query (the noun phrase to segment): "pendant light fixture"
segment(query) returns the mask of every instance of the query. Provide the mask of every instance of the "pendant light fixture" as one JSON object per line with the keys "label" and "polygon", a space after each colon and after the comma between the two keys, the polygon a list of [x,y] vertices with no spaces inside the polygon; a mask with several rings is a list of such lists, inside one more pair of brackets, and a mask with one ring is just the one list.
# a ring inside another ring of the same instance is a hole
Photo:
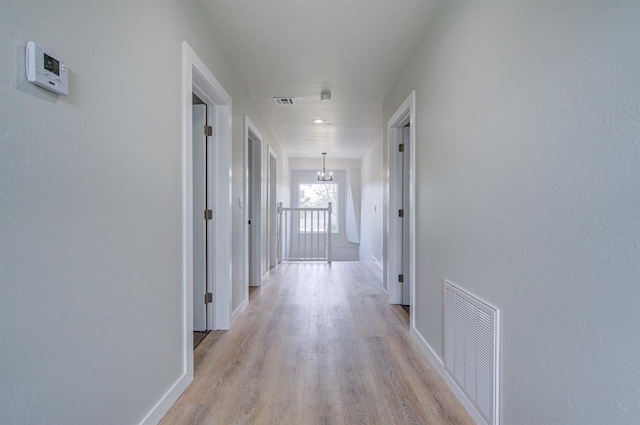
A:
{"label": "pendant light fixture", "polygon": [[322,172],[318,172],[317,179],[319,181],[327,182],[328,181],[333,181],[333,176],[331,171],[328,176],[327,178],[326,169],[326,157],[327,153],[325,152],[321,154],[323,155],[323,161]]}

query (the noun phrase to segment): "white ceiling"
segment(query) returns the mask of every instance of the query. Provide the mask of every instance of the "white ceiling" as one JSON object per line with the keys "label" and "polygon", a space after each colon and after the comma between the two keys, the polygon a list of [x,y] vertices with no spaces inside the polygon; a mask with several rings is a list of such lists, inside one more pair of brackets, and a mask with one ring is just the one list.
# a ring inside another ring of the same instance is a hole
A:
{"label": "white ceiling", "polygon": [[[328,157],[360,159],[382,132],[382,101],[435,13],[442,0],[199,0],[205,8],[232,61],[269,121],[279,140],[290,157],[320,157],[320,152],[328,152]],[[296,106],[275,104],[273,97],[295,97]],[[320,102],[321,89],[331,89],[332,101]],[[313,118],[324,118],[329,124],[313,124]]]}

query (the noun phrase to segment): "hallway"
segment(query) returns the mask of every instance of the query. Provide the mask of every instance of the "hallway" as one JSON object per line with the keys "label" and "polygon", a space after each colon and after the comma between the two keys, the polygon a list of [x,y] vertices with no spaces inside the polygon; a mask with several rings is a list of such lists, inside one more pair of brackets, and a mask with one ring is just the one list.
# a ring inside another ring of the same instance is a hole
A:
{"label": "hallway", "polygon": [[195,379],[163,419],[160,424],[368,424],[394,425],[409,424],[452,424],[469,425],[473,423],[409,335],[408,315],[400,306],[389,305],[381,286],[381,274],[371,263],[335,263],[331,264],[284,264],[273,270],[262,287],[252,292],[249,307],[229,331],[214,332],[195,350]]}

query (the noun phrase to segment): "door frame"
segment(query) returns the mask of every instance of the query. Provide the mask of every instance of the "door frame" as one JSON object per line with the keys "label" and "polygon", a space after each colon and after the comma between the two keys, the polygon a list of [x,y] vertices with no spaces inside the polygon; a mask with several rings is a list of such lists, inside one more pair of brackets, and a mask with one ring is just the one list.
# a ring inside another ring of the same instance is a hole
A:
{"label": "door frame", "polygon": [[208,305],[208,326],[212,329],[228,329],[231,321],[231,216],[231,138],[232,100],[230,96],[187,42],[183,42],[183,144],[182,148],[183,180],[183,290],[186,301],[185,310],[185,353],[187,372],[193,377],[193,331],[192,326],[193,302],[193,250],[192,193],[193,187],[192,140],[192,93],[197,95],[206,105],[211,114],[211,124],[214,128],[214,135],[210,137],[208,189],[207,197],[213,213],[213,224],[209,226],[207,263],[211,266],[208,281],[208,288],[212,291],[214,302]]}
{"label": "door frame", "polygon": [[[264,155],[262,154],[263,136],[247,115],[244,115],[244,140],[243,144],[244,160],[244,170],[243,179],[245,204],[243,209],[244,225],[244,274],[245,298],[242,304],[246,306],[249,298],[248,292],[250,283],[254,286],[260,286],[262,274],[262,240],[263,216],[262,212],[263,202],[263,184],[262,179],[263,159]],[[254,193],[253,199],[249,199],[249,155],[254,155],[256,149],[259,153],[259,161],[252,161],[253,168],[253,172],[260,176],[257,193]],[[258,214],[258,218],[253,220],[251,226],[248,225],[249,215],[249,202],[256,206]],[[253,263],[250,268],[249,259],[249,249],[252,249],[252,255]],[[249,242],[251,235],[256,243],[251,246]],[[252,145],[252,149],[248,149],[250,140]]]}
{"label": "door frame", "polygon": [[[405,126],[410,122],[409,189],[409,215],[410,237],[409,246],[410,290],[412,302],[415,305],[415,205],[415,156],[416,150],[415,89],[407,97],[388,122],[387,128],[388,142],[388,159],[387,209],[386,231],[387,235],[386,257],[385,261],[386,277],[390,304],[402,304],[402,287],[398,280],[398,274],[402,267],[399,253],[402,248],[402,223],[397,212],[401,207],[402,197],[400,193],[401,187],[402,171],[399,165],[400,158],[398,150],[398,143],[403,137],[402,133]],[[415,314],[415,308],[411,307],[410,325],[413,326]]]}

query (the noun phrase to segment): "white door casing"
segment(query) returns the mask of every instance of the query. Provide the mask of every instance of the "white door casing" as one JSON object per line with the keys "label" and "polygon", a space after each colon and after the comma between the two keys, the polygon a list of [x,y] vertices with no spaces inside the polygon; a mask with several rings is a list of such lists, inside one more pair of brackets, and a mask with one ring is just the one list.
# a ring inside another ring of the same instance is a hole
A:
{"label": "white door casing", "polygon": [[[398,210],[402,208],[402,170],[400,166],[398,146],[403,139],[403,128],[410,123],[409,132],[409,142],[412,152],[409,156],[409,230],[409,266],[411,299],[413,300],[416,279],[415,272],[415,155],[416,148],[415,137],[416,124],[415,119],[415,91],[412,91],[390,119],[387,126],[388,144],[388,162],[389,178],[387,186],[388,201],[386,214],[387,218],[385,225],[387,236],[387,245],[385,251],[385,268],[390,304],[402,304],[402,286],[398,281],[398,276],[402,268],[402,219],[398,215]],[[411,309],[411,325],[413,325],[415,314],[415,309]]]}

